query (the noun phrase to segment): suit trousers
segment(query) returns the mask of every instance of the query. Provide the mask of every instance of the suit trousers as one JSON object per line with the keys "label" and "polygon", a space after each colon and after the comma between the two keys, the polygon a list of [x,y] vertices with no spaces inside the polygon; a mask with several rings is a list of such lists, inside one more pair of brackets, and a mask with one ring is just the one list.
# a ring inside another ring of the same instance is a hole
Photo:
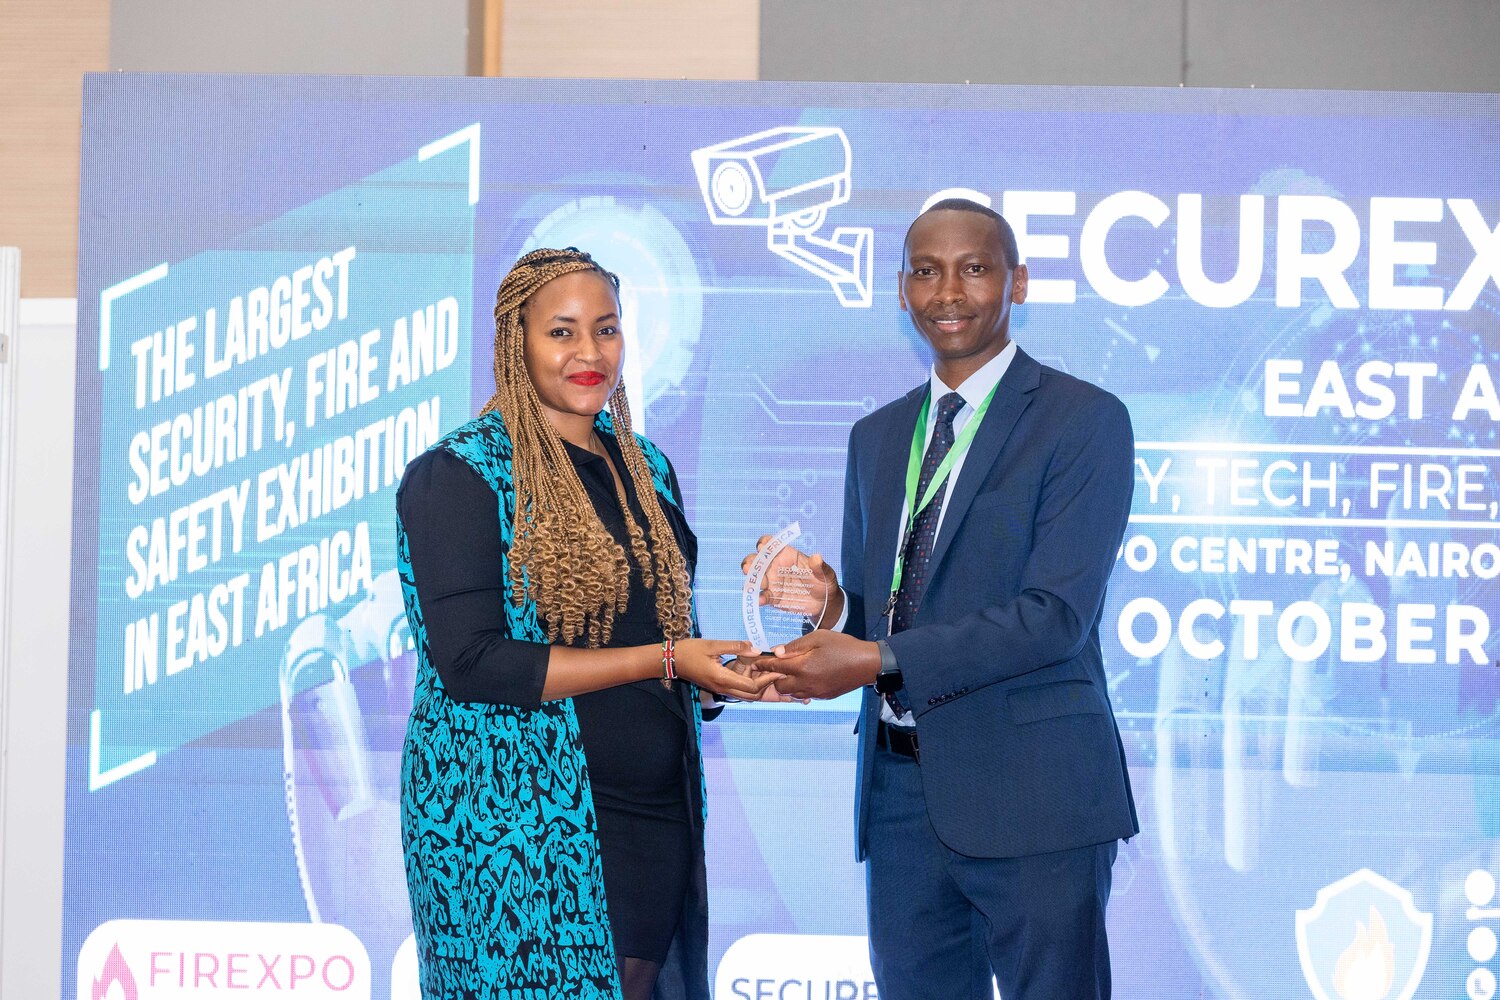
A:
{"label": "suit trousers", "polygon": [[912,759],[878,747],[871,778],[866,871],[871,963],[881,1000],[992,1000],[992,972],[1003,1000],[1106,1000],[1110,995],[1110,970],[1105,915],[1117,842],[1019,858],[971,858],[948,849],[937,836],[927,815],[920,765]]}

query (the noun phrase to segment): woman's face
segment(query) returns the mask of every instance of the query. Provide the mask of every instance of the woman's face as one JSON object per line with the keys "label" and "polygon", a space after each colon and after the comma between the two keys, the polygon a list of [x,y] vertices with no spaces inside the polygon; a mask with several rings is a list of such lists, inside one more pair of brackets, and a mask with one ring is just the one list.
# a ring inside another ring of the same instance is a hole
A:
{"label": "woman's face", "polygon": [[620,377],[623,349],[617,293],[608,278],[596,271],[575,271],[547,282],[522,307],[525,363],[543,408],[559,429],[573,418],[592,418],[603,410]]}

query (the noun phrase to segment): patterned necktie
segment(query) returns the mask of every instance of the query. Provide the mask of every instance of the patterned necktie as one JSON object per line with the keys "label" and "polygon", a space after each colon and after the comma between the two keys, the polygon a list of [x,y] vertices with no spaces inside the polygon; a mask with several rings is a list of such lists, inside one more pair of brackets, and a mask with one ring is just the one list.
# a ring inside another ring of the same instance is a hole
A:
{"label": "patterned necktie", "polygon": [[[891,631],[900,632],[909,627],[914,618],[927,581],[929,564],[933,550],[946,491],[940,486],[930,503],[918,515],[907,540],[901,585],[897,595]],[[966,403],[958,392],[950,392],[939,400],[935,426],[922,463],[915,502],[920,502],[938,466],[951,449],[955,439],[953,419]]]}

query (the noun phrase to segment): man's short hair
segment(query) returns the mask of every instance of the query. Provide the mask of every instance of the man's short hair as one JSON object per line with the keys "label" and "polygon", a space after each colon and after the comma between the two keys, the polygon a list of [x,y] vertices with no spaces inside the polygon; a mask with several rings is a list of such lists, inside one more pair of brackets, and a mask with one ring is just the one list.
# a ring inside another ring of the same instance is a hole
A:
{"label": "man's short hair", "polygon": [[[995,222],[1000,244],[1009,268],[1013,269],[1020,263],[1018,245],[1012,227],[1001,215],[989,207],[968,199],[955,197],[943,199],[933,204],[918,216],[919,219],[931,212],[948,210],[969,212],[986,216]],[[909,246],[910,226],[903,247]]]}

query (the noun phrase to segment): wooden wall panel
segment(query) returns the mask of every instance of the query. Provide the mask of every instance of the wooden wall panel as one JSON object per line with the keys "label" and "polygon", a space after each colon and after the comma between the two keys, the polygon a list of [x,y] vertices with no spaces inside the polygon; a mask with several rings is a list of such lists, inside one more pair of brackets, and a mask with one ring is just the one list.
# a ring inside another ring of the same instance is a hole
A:
{"label": "wooden wall panel", "polygon": [[506,77],[552,77],[757,80],[760,58],[760,0],[655,0],[631,4],[616,0],[504,0],[501,71]]}
{"label": "wooden wall panel", "polygon": [[72,298],[76,293],[80,112],[83,73],[108,69],[110,0],[0,0],[0,243],[22,247],[21,296]]}

